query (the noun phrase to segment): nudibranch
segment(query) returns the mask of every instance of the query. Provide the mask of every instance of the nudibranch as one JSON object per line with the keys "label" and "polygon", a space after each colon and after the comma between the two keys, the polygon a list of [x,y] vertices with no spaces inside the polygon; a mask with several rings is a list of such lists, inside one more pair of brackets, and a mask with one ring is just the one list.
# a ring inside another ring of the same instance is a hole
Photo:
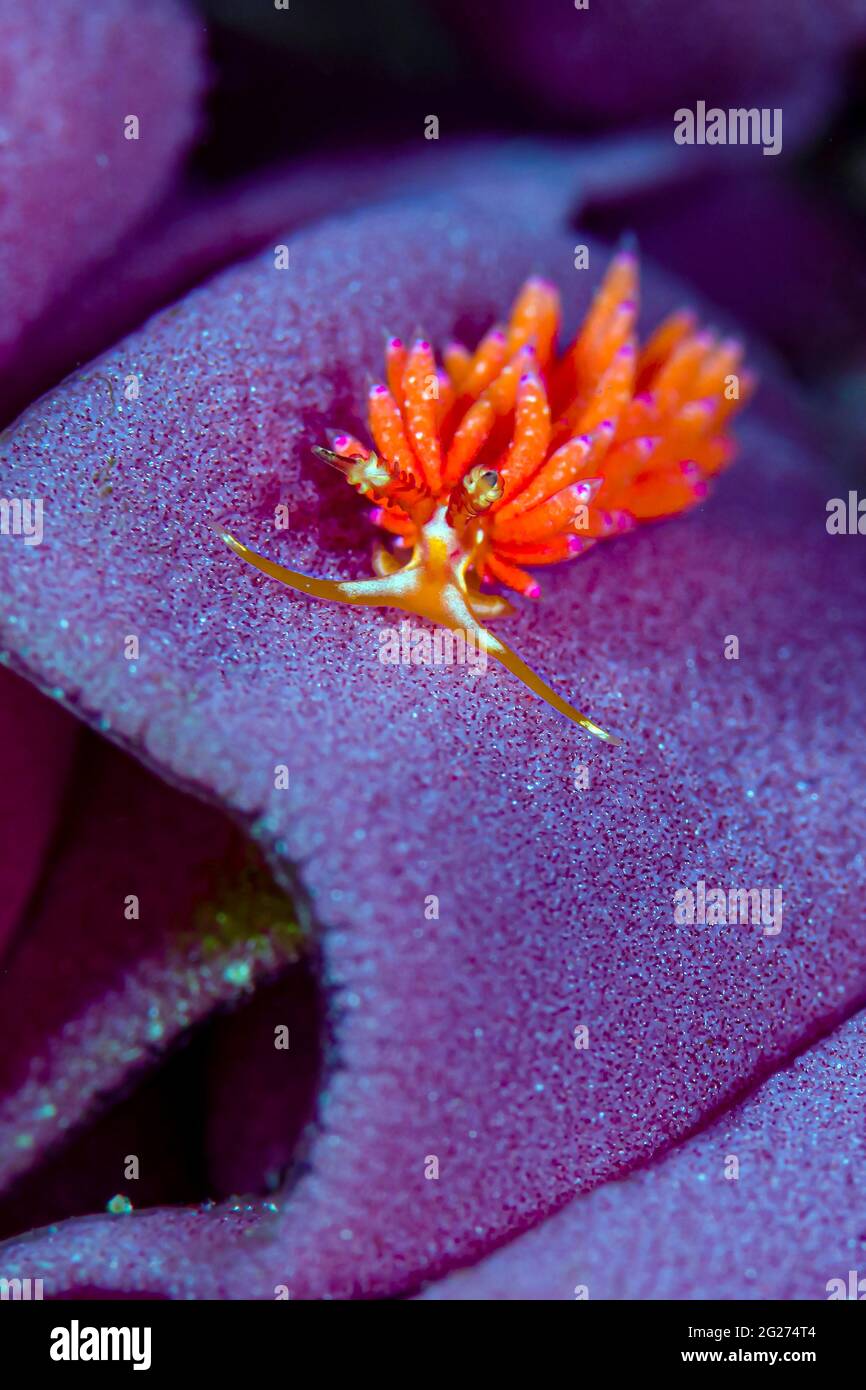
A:
{"label": "nudibranch", "polygon": [[741,345],[699,329],[691,312],[675,311],[639,349],[636,332],[639,268],[632,250],[616,254],[576,336],[561,354],[557,349],[561,305],[554,285],[536,277],[524,283],[506,325],[492,326],[473,352],[455,342],[445,348],[441,368],[427,340],[408,347],[394,337],[386,345],[386,381],[369,392],[368,421],[374,448],[345,433],[313,449],[374,506],[373,519],[391,538],[396,550],[375,547],[372,578],[345,581],[311,577],[271,561],[220,530],[225,543],[256,568],[301,593],[342,603],[397,608],[463,633],[568,719],[611,744],[619,741],[557,694],[485,625],[515,609],[502,594],[486,591],[490,583],[533,599],[540,591],[529,569],[574,559],[603,539],[622,534],[638,523],[677,514],[704,498],[708,482],[733,456],[728,420],[752,390],[752,379],[740,371]]}

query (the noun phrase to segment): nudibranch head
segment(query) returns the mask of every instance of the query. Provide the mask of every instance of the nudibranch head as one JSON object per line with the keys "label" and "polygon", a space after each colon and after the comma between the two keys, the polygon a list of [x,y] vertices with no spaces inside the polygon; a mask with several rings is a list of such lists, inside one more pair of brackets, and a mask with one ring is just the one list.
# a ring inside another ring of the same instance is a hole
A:
{"label": "nudibranch head", "polygon": [[264,560],[223,532],[228,544],[257,567],[308,594],[350,603],[396,607],[468,633],[551,705],[584,728],[611,742],[617,741],[563,700],[481,623],[513,610],[505,597],[483,591],[492,584],[534,599],[540,588],[528,570],[576,558],[595,544],[644,522],[682,512],[705,497],[708,481],[734,454],[728,422],[754,387],[750,375],[740,371],[741,345],[698,329],[691,313],[680,310],[664,320],[641,349],[637,341],[638,264],[631,250],[616,254],[577,335],[559,353],[560,301],[555,287],[544,279],[530,278],[519,292],[507,324],[491,327],[474,351],[451,342],[438,366],[430,342],[387,341],[386,380],[369,391],[368,422],[372,446],[344,433],[313,450],[374,505],[374,521],[394,539],[395,551],[379,547],[374,557],[375,578],[361,581],[318,580]]}

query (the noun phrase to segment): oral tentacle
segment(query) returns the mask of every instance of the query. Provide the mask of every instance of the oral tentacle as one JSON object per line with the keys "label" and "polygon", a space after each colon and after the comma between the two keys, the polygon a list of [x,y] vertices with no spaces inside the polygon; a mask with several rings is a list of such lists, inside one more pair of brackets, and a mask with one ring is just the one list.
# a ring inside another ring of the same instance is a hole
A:
{"label": "oral tentacle", "polygon": [[501,595],[490,593],[483,593],[479,590],[474,588],[467,588],[466,593],[467,602],[472,612],[479,620],[483,619],[490,620],[513,615],[515,611],[514,606],[505,598]]}
{"label": "oral tentacle", "polygon": [[393,595],[399,595],[399,586],[394,585],[404,571],[386,576],[356,581],[324,579],[304,574],[281,565],[252,550],[222,528],[214,527],[224,542],[241,558],[258,570],[295,591],[325,600],[360,606],[396,606]]}
{"label": "oral tentacle", "polygon": [[377,544],[373,548],[372,565],[375,575],[381,579],[397,572],[405,566],[406,560],[397,557],[383,545]]}
{"label": "oral tentacle", "polygon": [[[602,728],[559,695],[509,647],[480,622],[470,606],[470,600],[455,582],[447,581],[441,586],[441,609],[438,617],[433,620],[463,633],[464,637],[471,635],[476,645],[484,650],[507,669],[530,690],[561,715],[579,727],[614,746],[618,746],[620,742],[618,738]],[[422,615],[432,617],[429,610]]]}
{"label": "oral tentacle", "polygon": [[473,619],[473,615],[469,613],[472,625],[468,630],[473,632],[477,643],[491,656],[501,664],[530,690],[552,708],[571,722],[613,746],[619,746],[621,741],[614,735],[605,730],[563,698],[505,643],[488,629]]}

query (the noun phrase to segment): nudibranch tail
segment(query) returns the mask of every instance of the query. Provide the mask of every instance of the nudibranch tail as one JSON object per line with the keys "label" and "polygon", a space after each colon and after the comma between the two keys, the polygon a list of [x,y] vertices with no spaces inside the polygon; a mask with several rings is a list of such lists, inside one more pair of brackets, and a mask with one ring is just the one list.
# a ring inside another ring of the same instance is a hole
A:
{"label": "nudibranch tail", "polygon": [[396,608],[469,635],[546,703],[576,725],[613,745],[620,741],[573,708],[481,623],[513,611],[505,597],[482,591],[490,583],[533,600],[541,591],[528,569],[570,560],[644,522],[675,515],[703,501],[710,481],[734,456],[729,420],[754,389],[754,378],[741,367],[742,346],[700,329],[693,315],[681,310],[666,318],[641,349],[638,338],[638,263],[631,249],[616,254],[574,340],[561,351],[556,347],[561,319],[558,292],[549,282],[533,277],[521,288],[507,324],[491,327],[475,351],[451,342],[439,367],[429,342],[388,341],[384,382],[371,387],[367,405],[372,447],[345,433],[313,449],[375,507],[371,517],[396,547],[375,550],[373,578],[347,581],[314,578],[270,561],[217,527],[227,545],[256,568],[299,592],[334,602]]}

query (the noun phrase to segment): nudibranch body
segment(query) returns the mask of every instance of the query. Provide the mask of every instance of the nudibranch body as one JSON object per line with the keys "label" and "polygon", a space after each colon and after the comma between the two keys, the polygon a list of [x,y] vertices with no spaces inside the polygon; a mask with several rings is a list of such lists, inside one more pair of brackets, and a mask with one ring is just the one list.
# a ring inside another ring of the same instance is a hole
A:
{"label": "nudibranch body", "polygon": [[386,347],[386,384],[375,385],[369,394],[368,419],[374,449],[344,433],[314,450],[375,506],[374,519],[394,540],[397,549],[375,548],[372,578],[352,582],[314,578],[272,562],[221,531],[226,544],[261,571],[310,596],[352,604],[398,608],[464,633],[564,716],[611,744],[618,741],[559,696],[484,624],[514,610],[506,597],[481,589],[490,582],[533,599],[540,591],[527,569],[573,559],[603,539],[628,531],[637,523],[679,513],[703,498],[708,480],[732,458],[733,446],[727,431],[730,416],[752,390],[751,378],[740,373],[741,345],[697,329],[693,316],[682,310],[665,319],[641,350],[636,337],[638,266],[632,252],[616,255],[577,335],[563,353],[556,353],[561,310],[555,286],[541,279],[528,280],[518,295],[507,325],[492,327],[473,353],[455,342],[444,350],[444,367],[438,367],[430,343],[420,340],[408,348],[394,337]]}

